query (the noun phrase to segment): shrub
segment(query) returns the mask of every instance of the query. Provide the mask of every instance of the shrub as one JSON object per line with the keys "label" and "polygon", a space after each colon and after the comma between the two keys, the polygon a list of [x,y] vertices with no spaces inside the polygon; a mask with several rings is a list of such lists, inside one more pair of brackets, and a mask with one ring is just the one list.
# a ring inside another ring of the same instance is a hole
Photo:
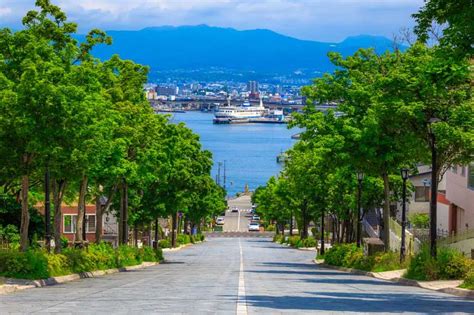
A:
{"label": "shrub", "polygon": [[67,275],[73,273],[69,264],[68,257],[62,254],[48,254],[47,257],[48,271],[48,275],[52,277],[56,276],[60,276]]}
{"label": "shrub", "polygon": [[271,224],[270,224],[264,229],[267,231],[275,231],[275,225]]}
{"label": "shrub", "polygon": [[158,247],[157,249],[153,249],[152,247],[148,246],[144,246],[139,250],[143,261],[150,262],[158,262],[163,260],[163,256],[162,249]]}
{"label": "shrub", "polygon": [[159,247],[162,248],[171,248],[171,244],[170,240],[166,239],[163,239],[159,241]]}
{"label": "shrub", "polygon": [[67,260],[72,272],[75,273],[87,272],[96,269],[96,265],[86,251],[86,250],[72,248],[68,248],[62,252],[67,258]]}
{"label": "shrub", "polygon": [[317,245],[317,240],[312,237],[310,237],[304,240],[303,241],[303,247],[309,248],[314,247],[318,246]]}
{"label": "shrub", "polygon": [[117,263],[118,267],[123,267],[135,265],[142,263],[142,258],[143,258],[140,254],[139,250],[137,248],[124,245],[120,245],[117,250]]}
{"label": "shrub", "polygon": [[30,250],[26,252],[20,252],[16,250],[2,250],[0,253],[0,275],[7,277],[30,279],[41,279],[49,277],[48,268],[48,260],[46,254],[40,251],[36,251]]}
{"label": "shrub", "polygon": [[311,228],[311,232],[312,234],[315,239],[319,239],[321,234],[320,233],[317,229],[318,228],[315,227]]}
{"label": "shrub", "polygon": [[94,265],[94,270],[102,270],[114,268],[117,266],[117,258],[115,250],[110,243],[102,242],[98,244],[92,244],[88,246],[87,251],[88,257]]}
{"label": "shrub", "polygon": [[471,263],[471,266],[469,272],[467,273],[461,286],[463,288],[474,290],[474,263]]}
{"label": "shrub", "polygon": [[182,245],[189,244],[191,242],[190,237],[189,235],[185,234],[179,234],[177,237],[176,242],[177,240],[177,245]]}
{"label": "shrub", "polygon": [[61,248],[64,249],[68,247],[69,246],[69,242],[68,238],[64,237],[66,236],[61,236],[60,240],[61,242]]}
{"label": "shrub", "polygon": [[430,218],[429,220],[429,215],[426,213],[414,213],[409,216],[409,220],[415,228],[428,228],[429,226]]}
{"label": "shrub", "polygon": [[280,234],[275,234],[273,238],[273,242],[282,243],[283,243],[283,242],[285,238],[285,236]]}
{"label": "shrub", "polygon": [[296,247],[297,243],[302,239],[298,236],[291,236],[287,238],[287,241],[290,246]]}
{"label": "shrub", "polygon": [[16,249],[20,248],[19,247],[20,239],[20,235],[17,227],[14,225],[9,224],[4,227],[0,226],[0,240],[2,240],[8,243],[9,248]]}
{"label": "shrub", "polygon": [[327,251],[325,253],[324,260],[325,258],[325,263],[336,266],[343,266],[346,255],[349,252],[355,251],[357,248],[355,244],[339,244],[334,246]]}
{"label": "shrub", "polygon": [[400,260],[400,254],[396,252],[388,252],[384,253],[377,253],[374,257],[373,265],[370,270],[378,272],[403,269],[406,268],[410,261],[410,257],[406,257],[405,261],[401,265]]}
{"label": "shrub", "polygon": [[0,276],[28,279],[43,279],[55,276],[60,276],[75,273],[79,273],[127,266],[140,264],[143,261],[159,261],[163,260],[163,256],[161,248],[155,249],[146,246],[139,249],[134,247],[123,245],[116,249],[107,243],[102,243],[98,244],[92,244],[86,249],[66,248],[62,254],[49,254],[44,251],[38,250],[30,250],[26,252],[20,252],[12,249],[4,250],[0,250]]}
{"label": "shrub", "polygon": [[439,280],[462,279],[465,277],[469,270],[469,260],[463,256],[463,254],[454,249],[443,247],[438,248],[437,260],[433,259],[430,254],[430,249],[428,246],[424,246],[420,252],[416,256],[412,258],[408,266],[406,277],[411,279],[420,280]]}

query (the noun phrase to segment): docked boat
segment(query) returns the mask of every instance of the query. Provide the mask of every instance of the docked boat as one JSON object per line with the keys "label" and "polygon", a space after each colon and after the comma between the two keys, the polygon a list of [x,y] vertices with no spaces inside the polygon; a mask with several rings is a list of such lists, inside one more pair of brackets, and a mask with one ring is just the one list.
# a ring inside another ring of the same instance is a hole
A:
{"label": "docked boat", "polygon": [[268,111],[264,108],[262,98],[260,98],[259,106],[253,106],[247,101],[239,106],[230,106],[230,97],[228,100],[227,106],[223,106],[216,110],[214,114],[215,114],[214,123],[232,123],[247,122],[251,119],[260,118],[265,116]]}

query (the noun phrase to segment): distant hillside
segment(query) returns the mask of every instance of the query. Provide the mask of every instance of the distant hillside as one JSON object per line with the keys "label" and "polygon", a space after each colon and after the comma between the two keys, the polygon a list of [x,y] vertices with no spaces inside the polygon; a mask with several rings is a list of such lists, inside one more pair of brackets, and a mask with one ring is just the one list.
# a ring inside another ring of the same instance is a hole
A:
{"label": "distant hillside", "polygon": [[378,53],[392,48],[392,42],[384,37],[363,35],[349,38],[340,43],[330,43],[302,40],[282,35],[269,30],[261,29],[241,31],[230,28],[211,27],[206,25],[173,27],[167,26],[146,28],[138,31],[107,31],[113,38],[113,46],[99,46],[93,52],[102,59],[108,58],[114,54],[119,54],[122,58],[131,59],[142,64],[149,65],[153,71],[167,71],[175,69],[190,70],[198,69],[215,68],[233,69],[239,71],[251,71],[282,74],[297,71],[325,72],[333,69],[327,58],[328,51],[336,51],[346,55],[352,54],[360,47],[374,47]]}

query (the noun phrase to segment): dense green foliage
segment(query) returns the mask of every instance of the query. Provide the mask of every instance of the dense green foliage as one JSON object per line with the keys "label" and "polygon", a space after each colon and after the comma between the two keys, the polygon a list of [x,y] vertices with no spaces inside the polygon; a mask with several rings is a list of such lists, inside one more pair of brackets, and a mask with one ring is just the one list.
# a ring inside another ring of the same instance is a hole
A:
{"label": "dense green foliage", "polygon": [[[145,98],[143,88],[147,80],[148,68],[128,60],[123,60],[117,55],[103,62],[93,56],[93,48],[100,44],[110,44],[112,39],[100,30],[92,29],[81,43],[76,40],[77,25],[67,21],[66,14],[48,0],[36,0],[37,11],[29,11],[22,21],[24,27],[17,32],[6,28],[0,30],[0,186],[4,202],[0,209],[2,225],[15,224],[20,230],[20,249],[26,250],[34,232],[41,239],[44,234],[36,228],[44,225],[33,206],[44,202],[44,173],[49,170],[51,177],[51,189],[54,218],[56,253],[61,251],[60,227],[61,223],[61,207],[64,202],[77,204],[78,210],[75,241],[83,241],[83,216],[86,204],[96,203],[97,218],[101,218],[102,211],[113,211],[120,218],[119,243],[127,244],[129,227],[147,229],[157,217],[175,216],[178,211],[182,212],[186,225],[199,227],[225,208],[225,193],[210,177],[212,163],[211,152],[202,149],[198,136],[184,125],[171,123],[168,116],[155,114]],[[102,226],[98,220],[96,238],[100,242]],[[98,201],[102,198],[106,200],[104,210]],[[173,225],[173,236],[177,228]]]}
{"label": "dense green foliage", "polygon": [[409,216],[409,220],[412,225],[417,228],[428,228],[429,226],[429,221],[430,219],[428,214],[424,213],[415,213]]}
{"label": "dense green foliage", "polygon": [[467,276],[468,273],[474,269],[474,264],[461,253],[455,249],[444,247],[438,248],[438,259],[436,260],[431,257],[428,247],[425,246],[421,251],[412,258],[407,270],[406,277],[411,279],[420,280],[439,280],[462,279]]}
{"label": "dense green foliage", "polygon": [[120,268],[140,264],[145,261],[150,262],[159,262],[163,260],[163,257],[161,248],[153,249],[149,247],[137,248],[123,245],[116,249],[106,243],[92,244],[85,250],[69,248],[64,250],[62,254],[50,254],[40,250],[29,250],[25,252],[21,252],[16,250],[0,250],[0,276],[27,279],[43,279],[51,277],[86,272],[116,268]]}
{"label": "dense green foliage", "polygon": [[[302,112],[295,114],[292,125],[301,128],[300,140],[287,152],[288,158],[283,170],[277,178],[271,178],[265,186],[256,190],[254,200],[257,205],[257,210],[266,221],[276,222],[282,226],[295,217],[300,235],[303,239],[308,237],[307,227],[311,220],[320,227],[312,234],[322,236],[321,229],[331,225],[332,243],[355,242],[357,226],[364,213],[371,210],[382,209],[382,238],[387,252],[390,247],[389,221],[392,215],[390,205],[401,199],[401,168],[408,168],[411,174],[416,174],[419,163],[432,165],[432,157],[436,157],[436,167],[433,171],[438,183],[448,168],[455,165],[465,165],[471,162],[474,155],[474,109],[471,61],[473,28],[472,17],[474,13],[472,1],[431,0],[415,16],[418,22],[416,30],[420,40],[404,51],[386,52],[378,55],[374,49],[361,49],[351,56],[345,57],[337,53],[330,53],[329,58],[336,67],[335,71],[314,80],[312,85],[303,87],[302,92],[308,101]],[[447,24],[438,43],[431,45],[425,44],[433,21]],[[360,182],[362,213],[358,216],[358,185],[357,173],[366,174]],[[335,104],[337,108],[323,112],[317,108],[322,104]],[[426,221],[419,217],[414,219],[418,225],[426,226]],[[408,184],[408,193],[413,189]]]}
{"label": "dense green foliage", "polygon": [[398,254],[394,252],[378,253],[371,256],[367,256],[363,254],[363,250],[352,243],[353,244],[342,244],[334,246],[324,254],[324,262],[329,265],[346,267],[361,270],[379,272],[402,269],[406,267],[406,263],[400,264],[400,258]]}

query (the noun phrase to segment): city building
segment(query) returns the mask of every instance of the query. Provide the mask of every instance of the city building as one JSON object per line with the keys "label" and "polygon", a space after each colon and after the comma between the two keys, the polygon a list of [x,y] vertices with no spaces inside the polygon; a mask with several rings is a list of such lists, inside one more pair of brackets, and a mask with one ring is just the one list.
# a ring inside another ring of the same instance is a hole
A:
{"label": "city building", "polygon": [[247,84],[247,91],[251,93],[258,93],[259,91],[259,86],[257,81],[249,81]]}
{"label": "city building", "polygon": [[158,96],[166,96],[177,95],[178,93],[178,88],[174,85],[158,85],[156,88],[156,92]]}
{"label": "city building", "polygon": [[446,199],[448,200],[449,204],[448,227],[450,234],[454,234],[461,233],[474,228],[474,162],[473,162],[466,166],[455,166],[448,170],[445,175],[446,179]]}

